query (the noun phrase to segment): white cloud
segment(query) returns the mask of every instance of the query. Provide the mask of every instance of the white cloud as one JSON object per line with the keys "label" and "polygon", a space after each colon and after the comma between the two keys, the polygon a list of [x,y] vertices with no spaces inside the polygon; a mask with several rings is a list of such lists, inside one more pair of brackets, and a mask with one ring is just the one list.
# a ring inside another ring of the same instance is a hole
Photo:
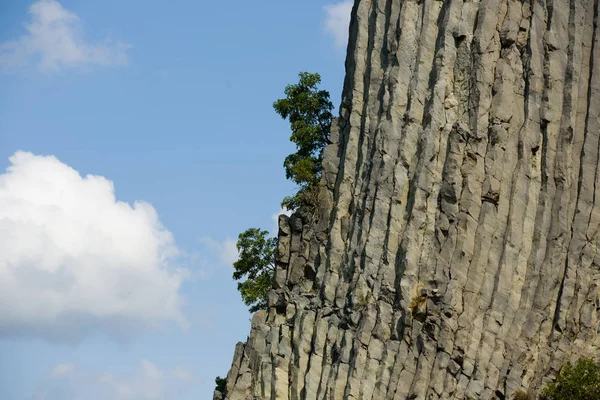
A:
{"label": "white cloud", "polygon": [[332,35],[336,46],[344,49],[347,46],[350,20],[353,1],[345,0],[343,2],[323,6],[327,15],[325,22],[325,30]]}
{"label": "white cloud", "polygon": [[190,381],[194,378],[191,372],[186,369],[186,368],[181,366],[177,366],[171,373],[172,378],[181,381]]}
{"label": "white cloud", "polygon": [[57,364],[53,369],[50,375],[53,378],[55,378],[63,376],[68,374],[73,371],[73,365],[71,364]]}
{"label": "white cloud", "polygon": [[151,362],[147,360],[142,360],[141,364],[144,375],[152,379],[156,380],[161,378],[162,374],[155,365]]}
{"label": "white cloud", "polygon": [[229,238],[229,237],[222,241],[218,241],[210,237],[205,236],[200,238],[200,241],[210,250],[217,253],[219,263],[224,264],[222,265],[232,266],[234,262],[238,260],[239,254],[236,246],[237,242],[236,240]]}
{"label": "white cloud", "polygon": [[78,16],[64,8],[57,0],[39,0],[29,7],[31,21],[25,25],[27,33],[16,40],[8,41],[0,44],[0,67],[8,68],[36,64],[39,69],[47,71],[57,71],[64,69],[87,65],[110,66],[127,64],[127,50],[132,46],[118,41],[112,42],[108,40],[100,44],[87,43],[82,34],[81,23]]}
{"label": "white cloud", "polygon": [[[83,367],[69,364],[60,364],[55,366],[49,377],[40,384],[34,395],[34,399],[56,400],[85,398],[91,400],[101,399],[124,400],[164,400],[176,398],[180,398],[184,391],[196,383],[193,374],[183,366],[177,366],[166,373],[149,360],[142,360],[133,374],[117,374],[110,372],[100,373]],[[65,369],[65,365],[69,366],[68,372],[60,375],[53,375],[54,371]]]}
{"label": "white cloud", "polygon": [[110,398],[123,399],[160,399],[164,389],[164,383],[162,379],[163,374],[154,363],[147,360],[142,360],[138,374],[133,378],[118,378],[110,373],[105,373],[100,379],[100,383],[107,386],[112,390],[113,394]]}
{"label": "white cloud", "polygon": [[113,183],[102,176],[87,175],[83,177],[76,171],[52,156],[40,156],[18,151],[10,159],[11,164],[0,178],[0,336],[32,336],[61,341],[79,340],[91,333],[99,331],[121,338],[126,338],[139,331],[160,326],[167,321],[175,321],[184,327],[186,323],[181,312],[182,300],[178,291],[187,271],[172,265],[178,253],[172,234],[163,227],[154,208],[146,202],[136,202],[132,205],[115,199]]}

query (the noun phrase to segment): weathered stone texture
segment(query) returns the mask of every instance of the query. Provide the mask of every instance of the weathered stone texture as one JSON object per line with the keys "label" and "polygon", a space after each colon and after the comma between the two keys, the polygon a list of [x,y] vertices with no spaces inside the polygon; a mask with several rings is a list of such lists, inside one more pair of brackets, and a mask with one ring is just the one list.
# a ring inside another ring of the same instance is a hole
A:
{"label": "weathered stone texture", "polygon": [[255,314],[248,342],[237,346],[229,375],[226,399],[508,399],[519,389],[535,392],[567,360],[597,355],[599,346],[600,208],[600,50],[598,22],[599,0],[358,0],[353,9],[342,104],[332,130],[333,143],[325,151],[322,204],[316,217],[303,210],[280,220],[278,268],[268,311]]}

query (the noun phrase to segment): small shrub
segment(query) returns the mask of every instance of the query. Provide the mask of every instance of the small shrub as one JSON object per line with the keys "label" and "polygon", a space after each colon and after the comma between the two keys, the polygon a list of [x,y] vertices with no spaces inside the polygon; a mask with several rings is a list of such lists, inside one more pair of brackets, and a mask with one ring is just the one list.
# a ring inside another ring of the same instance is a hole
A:
{"label": "small shrub", "polygon": [[515,400],[533,400],[531,394],[530,396],[529,392],[522,390],[518,390],[518,391],[514,393],[512,399]]}
{"label": "small shrub", "polygon": [[575,367],[568,362],[562,369],[554,382],[545,387],[542,391],[540,399],[543,400],[596,400],[600,399],[600,367],[593,360],[584,358],[578,361]]}
{"label": "small shrub", "polygon": [[222,378],[219,376],[218,375],[215,379],[216,387],[215,386],[215,391],[217,391],[223,394],[226,394],[227,379],[226,378]]}
{"label": "small shrub", "polygon": [[365,308],[368,304],[368,300],[366,296],[364,297],[360,297],[358,303],[358,304],[361,308]]}

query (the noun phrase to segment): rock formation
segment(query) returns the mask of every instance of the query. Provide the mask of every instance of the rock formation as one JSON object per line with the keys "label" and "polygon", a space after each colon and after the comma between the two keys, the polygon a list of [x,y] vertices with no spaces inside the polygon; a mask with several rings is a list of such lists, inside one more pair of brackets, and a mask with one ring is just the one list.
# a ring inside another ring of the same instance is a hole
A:
{"label": "rock formation", "polygon": [[333,143],[325,151],[322,202],[314,216],[307,209],[280,219],[278,264],[275,287],[270,294],[268,310],[254,315],[249,341],[237,345],[224,399],[510,399],[518,389],[535,393],[568,360],[597,355],[600,344],[599,326],[600,240],[600,47],[598,33],[598,0],[357,0],[353,7],[342,104],[332,130]]}

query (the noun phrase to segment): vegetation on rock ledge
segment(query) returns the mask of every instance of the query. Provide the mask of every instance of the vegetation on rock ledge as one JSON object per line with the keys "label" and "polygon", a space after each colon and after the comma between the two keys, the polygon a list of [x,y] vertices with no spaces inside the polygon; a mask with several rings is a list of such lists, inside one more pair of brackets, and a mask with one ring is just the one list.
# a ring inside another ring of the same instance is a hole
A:
{"label": "vegetation on rock ledge", "polygon": [[281,204],[284,208],[292,210],[304,205],[314,207],[316,202],[314,192],[318,191],[322,170],[323,150],[330,142],[330,133],[333,105],[331,101],[329,92],[318,88],[322,77],[317,73],[300,72],[298,83],[286,87],[284,92],[287,97],[277,100],[273,105],[275,111],[283,118],[289,120],[291,131],[290,141],[296,145],[297,151],[287,156],[284,162],[286,177],[299,186],[298,191],[295,195],[286,197]]}
{"label": "vegetation on rock ledge", "polygon": [[217,391],[224,395],[226,395],[226,390],[227,380],[226,378],[222,378],[219,376],[218,375],[215,379],[216,387],[215,386],[215,391]]}
{"label": "vegetation on rock ledge", "polygon": [[275,269],[275,254],[277,246],[277,238],[268,238],[268,231],[255,228],[251,228],[240,234],[237,243],[237,247],[239,254],[239,259],[233,264],[234,268],[233,279],[240,280],[245,278],[245,282],[238,282],[238,288],[243,300],[246,305],[250,306],[250,311],[255,312],[262,309],[266,309],[267,305],[268,292],[272,285]]}
{"label": "vegetation on rock ledge", "polygon": [[[314,209],[318,202],[319,183],[322,175],[323,150],[330,142],[330,133],[333,105],[328,91],[320,90],[318,86],[322,80],[318,73],[300,72],[298,84],[287,85],[284,92],[286,97],[274,102],[273,107],[282,118],[289,120],[291,131],[290,141],[296,145],[296,152],[287,156],[284,162],[286,177],[298,185],[298,192],[283,199],[282,206],[289,210],[294,210],[304,205]],[[268,238],[269,232],[256,228],[250,228],[239,235],[237,243],[239,258],[234,264],[233,278],[238,281],[238,288],[244,302],[252,313],[267,308],[268,293],[273,284],[275,271],[275,257],[277,245],[277,238]]]}
{"label": "vegetation on rock ledge", "polygon": [[578,361],[575,367],[571,363],[567,363],[561,370],[555,381],[543,389],[540,398],[542,400],[596,400],[600,399],[600,366],[590,359],[585,358]]}

